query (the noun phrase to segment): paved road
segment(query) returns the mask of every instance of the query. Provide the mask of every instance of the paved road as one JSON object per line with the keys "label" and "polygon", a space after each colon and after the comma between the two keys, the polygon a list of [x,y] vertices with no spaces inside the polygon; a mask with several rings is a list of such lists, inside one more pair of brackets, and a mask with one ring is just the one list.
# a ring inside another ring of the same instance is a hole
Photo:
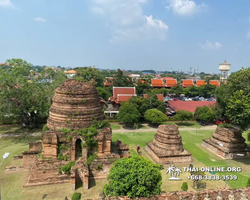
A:
{"label": "paved road", "polygon": [[[140,129],[137,130],[129,129],[122,128],[118,130],[112,130],[113,133],[120,133],[135,132],[154,132],[158,129],[156,128]],[[217,127],[216,125],[212,125],[210,126],[206,126],[199,128],[198,127],[197,130],[215,130]],[[187,131],[192,130],[196,130],[196,129],[197,128],[191,127],[179,127],[179,130]]]}

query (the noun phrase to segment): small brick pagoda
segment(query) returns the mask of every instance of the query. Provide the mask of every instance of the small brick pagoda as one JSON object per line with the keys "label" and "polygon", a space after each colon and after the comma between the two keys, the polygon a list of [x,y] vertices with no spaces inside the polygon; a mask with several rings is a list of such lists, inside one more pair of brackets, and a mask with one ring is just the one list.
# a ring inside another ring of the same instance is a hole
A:
{"label": "small brick pagoda", "polygon": [[192,161],[191,156],[192,155],[183,148],[182,139],[180,135],[178,130],[178,126],[174,124],[175,125],[160,125],[156,133],[153,141],[146,144],[146,146],[145,150],[153,160],[157,163],[163,164],[172,163],[177,163],[190,162]]}
{"label": "small brick pagoda", "polygon": [[214,153],[224,158],[229,158],[229,159],[246,157],[250,157],[250,150],[245,142],[245,140],[242,136],[241,130],[235,127],[226,127],[228,128],[221,127],[217,127],[216,131],[212,134],[212,137],[208,139],[204,139],[202,145],[203,146]]}
{"label": "small brick pagoda", "polygon": [[[92,138],[97,142],[97,147],[90,147],[85,140],[87,135],[93,133],[87,128],[91,128],[93,123],[102,123],[104,118],[102,104],[97,90],[94,85],[94,81],[87,82],[70,79],[62,83],[55,91],[52,105],[49,111],[49,117],[47,121],[47,125],[46,130],[43,136],[42,143],[36,143],[30,146],[30,150],[26,152],[23,152],[23,164],[24,168],[31,169],[24,187],[39,185],[55,184],[62,183],[67,183],[71,182],[72,189],[75,189],[77,179],[83,181],[84,188],[88,189],[89,185],[88,182],[91,175],[94,178],[106,178],[106,177],[113,162],[109,160],[114,160],[124,156],[117,153],[111,153],[112,128],[103,126],[98,128]],[[71,168],[71,175],[67,174],[60,174],[58,171],[59,168],[69,163],[71,161],[76,161],[75,166]],[[96,152],[97,152],[97,158],[89,164],[85,164],[89,156]],[[97,170],[97,165],[101,166],[102,170]],[[128,150],[126,148],[124,154],[127,154]]]}

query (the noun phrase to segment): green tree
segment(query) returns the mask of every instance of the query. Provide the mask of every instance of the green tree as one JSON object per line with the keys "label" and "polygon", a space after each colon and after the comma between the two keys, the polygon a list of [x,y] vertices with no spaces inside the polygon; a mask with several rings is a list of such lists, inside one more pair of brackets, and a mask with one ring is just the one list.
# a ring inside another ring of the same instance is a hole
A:
{"label": "green tree", "polygon": [[120,107],[118,115],[118,119],[119,121],[125,123],[128,127],[129,125],[133,126],[134,124],[135,123],[139,121],[141,115],[139,111],[137,109],[132,103],[126,102],[124,103],[122,103],[121,107]]}
{"label": "green tree", "polygon": [[136,97],[131,97],[129,100],[129,102],[133,104],[138,110],[140,112],[143,117],[145,113],[148,109],[152,109],[155,108],[159,110],[164,113],[166,112],[166,109],[163,101],[159,101],[156,95],[154,94],[148,94],[148,96],[147,98],[135,96]]}
{"label": "green tree", "polygon": [[167,121],[168,117],[163,113],[160,111],[156,109],[149,109],[151,110],[147,110],[144,116],[145,120],[153,124],[159,124],[159,123]]}
{"label": "green tree", "polygon": [[133,87],[134,85],[131,77],[126,76],[123,74],[123,70],[122,72],[119,68],[115,74],[114,73],[113,82],[113,86],[118,87]]}
{"label": "green tree", "polygon": [[197,107],[195,111],[195,114],[194,115],[197,120],[205,122],[210,122],[215,119],[215,113],[214,109],[210,106],[205,106],[201,107]]}
{"label": "green tree", "polygon": [[217,87],[215,85],[207,84],[208,85],[203,85],[199,87],[199,95],[204,97],[207,98],[208,98],[215,94],[215,91]]}
{"label": "green tree", "polygon": [[249,127],[250,115],[250,96],[249,94],[245,95],[243,90],[239,90],[241,91],[236,91],[230,99],[228,100],[226,114],[229,118],[230,119],[232,124],[237,125],[239,126],[242,131],[244,131]]}
{"label": "green tree", "polygon": [[179,95],[184,93],[184,91],[183,87],[179,86],[181,85],[176,85],[178,86],[175,86],[170,89],[170,93],[173,94]]}
{"label": "green tree", "polygon": [[98,92],[99,96],[106,100],[107,101],[112,95],[112,86],[108,86],[110,87],[97,87]]}
{"label": "green tree", "polygon": [[174,119],[182,122],[184,121],[193,119],[193,113],[188,111],[183,110],[179,110],[176,112],[176,116],[175,114]]}
{"label": "green tree", "polygon": [[51,104],[52,97],[54,93],[55,88],[58,87],[61,82],[66,79],[63,73],[58,72],[53,81],[47,79],[47,75],[43,74],[38,77],[30,79],[30,68],[31,64],[29,64],[25,61],[18,59],[7,60],[11,67],[7,70],[3,69],[2,72],[0,69],[0,83],[1,87],[0,94],[0,120],[4,120],[6,117],[12,116],[17,119],[21,121],[23,125],[27,125],[30,127],[35,127],[38,122],[38,118],[43,118],[47,117],[49,112],[49,108]]}
{"label": "green tree", "polygon": [[181,189],[184,191],[187,191],[188,190],[188,186],[187,182],[183,182],[182,187],[181,185]]}
{"label": "green tree", "polygon": [[250,179],[249,177],[246,187],[250,187]]}
{"label": "green tree", "polygon": [[229,119],[233,125],[237,125],[243,130],[248,127],[247,126],[247,122],[244,120],[248,120],[247,114],[249,111],[249,109],[247,105],[250,92],[250,84],[249,86],[250,78],[250,68],[242,68],[241,70],[235,73],[231,74],[229,78],[228,79],[226,84],[221,84],[221,86],[220,87],[216,89],[216,96],[217,100],[216,111],[216,115],[220,117],[225,119]]}
{"label": "green tree", "polygon": [[141,95],[141,97],[144,93],[152,88],[152,86],[151,86],[147,83],[142,83],[139,81],[137,82],[136,91],[137,95]]}
{"label": "green tree", "polygon": [[148,197],[151,195],[155,195],[160,194],[161,190],[162,178],[158,165],[157,165],[146,159],[142,157],[138,156],[133,156],[129,158],[124,158],[120,160],[115,162],[111,168],[108,177],[109,184],[104,185],[104,193],[107,197],[108,195],[112,196],[127,196],[131,198],[140,197]]}
{"label": "green tree", "polygon": [[200,88],[195,86],[190,86],[192,87],[185,88],[183,89],[183,93],[188,96],[190,97],[197,96],[198,96],[200,92]]}
{"label": "green tree", "polygon": [[98,71],[94,66],[92,67],[83,67],[75,68],[75,69],[77,72],[76,77],[82,77],[85,79],[83,80],[90,81],[92,79],[96,80],[95,81],[96,88],[97,87],[103,87],[104,85],[104,78],[106,77],[103,77],[100,71]]}

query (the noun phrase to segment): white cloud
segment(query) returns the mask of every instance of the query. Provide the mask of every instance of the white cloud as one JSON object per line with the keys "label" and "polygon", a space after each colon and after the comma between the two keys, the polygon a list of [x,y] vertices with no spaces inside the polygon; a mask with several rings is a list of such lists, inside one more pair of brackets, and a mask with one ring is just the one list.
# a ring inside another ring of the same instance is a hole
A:
{"label": "white cloud", "polygon": [[91,11],[96,14],[103,15],[105,12],[104,18],[106,21],[107,26],[113,30],[114,34],[113,38],[108,41],[113,42],[121,42],[135,40],[145,40],[154,39],[165,40],[168,28],[168,26],[162,21],[158,19],[154,19],[153,16],[147,16],[143,14],[143,10],[142,5],[148,2],[145,0],[125,0],[127,1],[121,0],[93,0],[94,4]]}
{"label": "white cloud", "polygon": [[222,45],[218,42],[213,43],[215,44],[211,43],[213,42],[207,41],[206,42],[204,45],[200,44],[199,46],[203,48],[204,49],[212,50],[216,50],[222,47]]}
{"label": "white cloud", "polygon": [[198,12],[202,10],[206,7],[208,7],[204,4],[199,4],[199,5],[194,2],[196,1],[190,0],[168,0],[166,1],[170,4],[169,5],[165,7],[168,9],[172,9],[174,13],[178,14],[179,15],[185,15],[185,16],[189,15],[193,15],[193,14]]}
{"label": "white cloud", "polygon": [[0,0],[0,7],[7,7],[14,8],[15,7],[13,3],[9,0]]}
{"label": "white cloud", "polygon": [[91,11],[96,14],[102,14],[100,15],[105,14],[105,12],[102,8],[98,7],[94,7],[90,9],[92,10]]}
{"label": "white cloud", "polygon": [[250,39],[250,31],[248,31],[247,34],[247,39]]}
{"label": "white cloud", "polygon": [[33,18],[34,21],[39,22],[46,22],[46,19],[39,17],[35,17],[37,18]]}
{"label": "white cloud", "polygon": [[148,16],[150,17],[146,17],[147,22],[144,25],[133,28],[125,29],[119,29],[115,31],[115,36],[111,39],[108,41],[115,43],[122,43],[127,41],[138,40],[149,40],[154,39],[165,40],[167,35],[166,35],[168,28],[168,26],[160,20],[155,19],[154,20],[152,15]]}

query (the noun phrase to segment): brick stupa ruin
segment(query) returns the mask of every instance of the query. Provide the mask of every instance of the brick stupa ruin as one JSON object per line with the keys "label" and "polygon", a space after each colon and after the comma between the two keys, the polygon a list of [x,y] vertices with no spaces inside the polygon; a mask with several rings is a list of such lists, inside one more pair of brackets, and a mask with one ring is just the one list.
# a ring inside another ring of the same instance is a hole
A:
{"label": "brick stupa ruin", "polygon": [[216,131],[212,134],[212,137],[208,139],[204,139],[202,145],[203,146],[214,153],[224,158],[227,158],[232,159],[237,158],[250,157],[250,150],[245,142],[245,140],[242,136],[241,130],[235,127],[226,127],[228,128],[221,127],[217,127]]}
{"label": "brick stupa ruin", "polygon": [[178,130],[178,126],[174,124],[175,125],[160,125],[156,133],[153,141],[146,144],[146,146],[145,150],[152,159],[153,160],[157,163],[161,164],[176,163],[188,163],[192,162],[191,155],[190,153],[183,148],[182,140],[181,135],[180,135]]}
{"label": "brick stupa ruin", "polygon": [[[114,160],[124,156],[117,153],[111,153],[112,129],[108,127],[99,128],[96,135],[92,138],[99,143],[97,147],[91,148],[87,145],[85,140],[80,131],[84,130],[92,126],[94,120],[101,122],[104,118],[102,105],[97,90],[94,85],[94,81],[87,82],[70,79],[62,83],[55,91],[52,105],[49,111],[49,117],[47,121],[47,129],[44,134],[41,142],[30,144],[30,148],[28,152],[23,152],[23,164],[24,168],[31,169],[24,187],[39,185],[55,184],[62,183],[67,183],[71,182],[72,189],[75,190],[76,181],[79,180],[83,183],[85,190],[89,187],[88,181],[90,176],[93,178],[106,178],[107,175],[112,164],[112,159]],[[75,166],[71,168],[71,175],[67,174],[60,174],[57,170],[71,161],[76,161]],[[91,164],[91,166],[86,164],[88,157],[97,151],[97,157]],[[102,170],[97,171],[96,165],[102,166]],[[128,151],[126,147],[122,153],[126,155]]]}

